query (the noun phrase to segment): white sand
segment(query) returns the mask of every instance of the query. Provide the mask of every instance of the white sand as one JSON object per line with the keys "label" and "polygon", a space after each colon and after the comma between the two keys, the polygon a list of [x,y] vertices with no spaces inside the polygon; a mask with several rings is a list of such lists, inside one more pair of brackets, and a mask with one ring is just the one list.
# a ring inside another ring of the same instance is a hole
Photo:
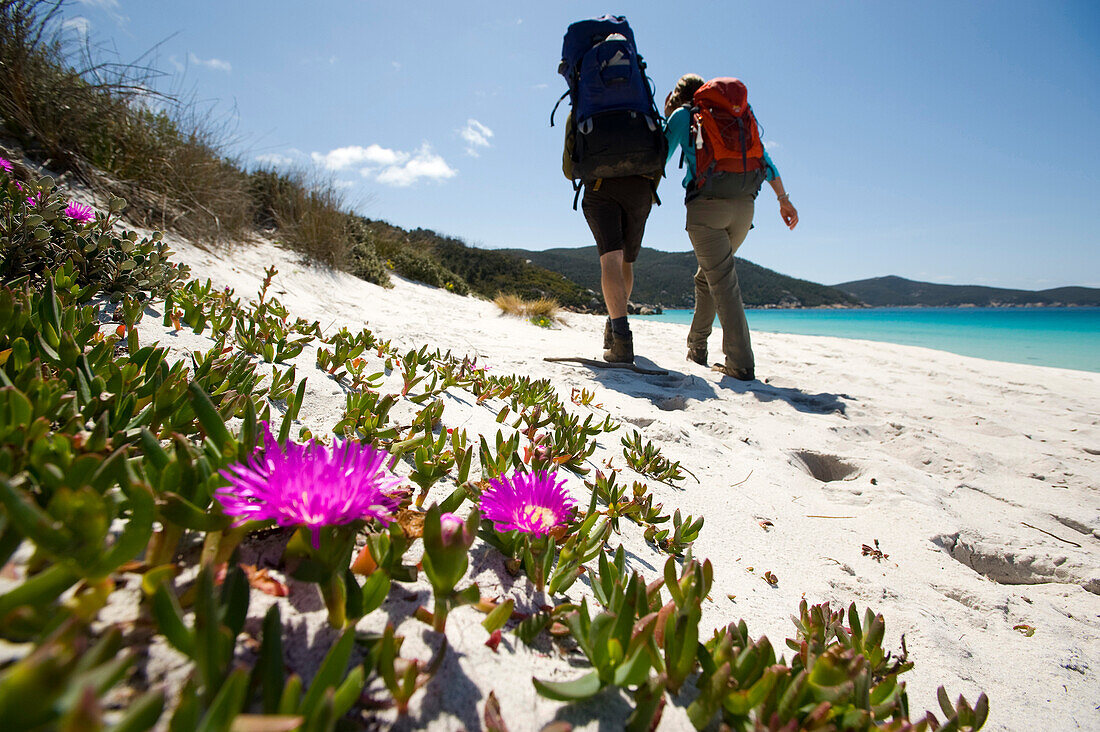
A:
{"label": "white sand", "polygon": [[[543,356],[598,356],[603,319],[567,313],[561,329],[549,330],[500,314],[494,304],[395,279],[389,291],[340,273],[309,268],[270,243],[243,246],[221,257],[173,240],[173,247],[198,277],[252,296],[268,264],[279,268],[272,290],[297,316],[319,320],[324,330],[368,328],[404,347],[428,345],[476,356],[496,373],[550,377],[564,401],[574,386],[588,389],[623,429],[603,436],[591,463],[625,465],[618,439],[634,427],[699,478],[676,489],[648,480],[658,502],[707,519],[694,553],[714,562],[715,584],[701,633],[744,617],[753,635],[767,634],[778,648],[794,633],[790,618],[802,598],[846,607],[852,600],[886,615],[888,649],[899,650],[903,634],[916,668],[906,675],[914,719],[934,707],[937,685],[973,700],[984,689],[991,701],[990,729],[1100,729],[1100,467],[1100,374],[985,361],[919,348],[844,339],[753,333],[758,374],[769,382],[736,382],[684,360],[686,326],[632,320],[639,363],[669,370],[663,378],[544,362]],[[438,677],[417,695],[402,728],[479,729],[484,700],[493,689],[512,730],[535,729],[557,717],[592,728],[616,729],[630,710],[625,696],[614,690],[571,708],[536,696],[529,677],[568,679],[582,674],[547,643],[535,652],[507,632],[497,654],[486,648],[480,613],[466,607],[453,613],[446,633],[452,649]],[[314,347],[293,361],[311,384],[300,421],[319,435],[330,430],[343,409],[343,390],[314,367]],[[283,619],[303,641],[330,635],[319,600],[309,587],[291,585],[298,591],[284,607]],[[508,592],[521,608],[533,602],[526,580],[501,584],[499,555],[475,545],[472,574],[486,597]],[[444,423],[495,435],[498,404],[447,399]],[[630,553],[630,566],[656,579],[665,558],[642,540],[640,529],[626,521],[621,539]],[[209,348],[209,341],[188,331],[168,335],[155,318],[146,318],[141,337],[179,349]],[[427,660],[438,639],[425,625],[408,618],[397,629],[408,637],[402,654]],[[422,582],[407,604],[394,603],[364,619],[359,627],[376,629],[431,598]],[[661,729],[690,729],[682,706],[668,705]],[[256,592],[249,616],[259,618],[274,599]],[[876,539],[890,558],[880,563],[860,551]],[[316,661],[304,644],[291,644],[305,668]],[[820,478],[847,465],[851,475],[827,483]],[[576,497],[588,501],[581,479],[569,477]],[[394,409],[397,422],[414,413],[412,404]],[[1012,628],[1023,622],[1037,628],[1032,638]],[[762,579],[765,570],[779,576],[776,588]]]}

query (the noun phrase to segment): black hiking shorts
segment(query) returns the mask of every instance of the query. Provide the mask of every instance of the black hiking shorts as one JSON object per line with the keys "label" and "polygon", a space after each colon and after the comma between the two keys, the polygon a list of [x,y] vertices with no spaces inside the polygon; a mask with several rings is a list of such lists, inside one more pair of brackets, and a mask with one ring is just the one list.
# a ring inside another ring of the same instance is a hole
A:
{"label": "black hiking shorts", "polygon": [[600,256],[613,251],[623,250],[625,262],[633,262],[638,258],[646,222],[653,203],[653,181],[640,175],[628,177],[602,179],[596,182],[586,182],[581,207],[595,239]]}

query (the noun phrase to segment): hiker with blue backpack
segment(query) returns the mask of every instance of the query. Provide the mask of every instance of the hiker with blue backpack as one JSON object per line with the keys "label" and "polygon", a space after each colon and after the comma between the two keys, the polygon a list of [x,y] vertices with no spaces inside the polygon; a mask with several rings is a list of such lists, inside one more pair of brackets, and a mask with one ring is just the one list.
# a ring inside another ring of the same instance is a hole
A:
{"label": "hiker with blue backpack", "polygon": [[645,65],[635,46],[634,35],[624,16],[604,16],[571,24],[565,34],[559,71],[569,84],[559,103],[568,95],[572,106],[566,124],[563,172],[575,186],[574,209],[582,192],[581,207],[595,240],[600,259],[602,292],[608,312],[604,335],[604,360],[613,363],[634,363],[633,341],[626,312],[633,281],[633,264],[639,253],[645,227],[653,202],[659,203],[655,189],[664,169],[667,144],[649,80],[645,77]]}
{"label": "hiker with blue backpack", "polygon": [[768,181],[776,195],[783,221],[793,231],[799,217],[761,140],[759,126],[748,102],[746,86],[736,78],[719,78],[706,82],[694,73],[681,77],[665,101],[666,131],[669,159],[678,146],[682,151],[681,165],[686,165],[685,186],[686,228],[698,261],[695,279],[695,309],[687,340],[688,360],[707,365],[707,343],[716,313],[722,327],[724,362],[712,368],[741,381],[755,380],[755,362],[733,257],[752,226],[755,200],[763,181]]}

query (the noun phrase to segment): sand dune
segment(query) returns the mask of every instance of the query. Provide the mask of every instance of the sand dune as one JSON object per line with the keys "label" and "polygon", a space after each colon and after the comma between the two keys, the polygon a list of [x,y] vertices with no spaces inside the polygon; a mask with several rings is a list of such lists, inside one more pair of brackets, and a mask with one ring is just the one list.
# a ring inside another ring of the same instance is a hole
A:
{"label": "sand dune", "polygon": [[[265,242],[217,255],[175,240],[172,245],[197,277],[248,295],[257,291],[267,265],[279,268],[271,291],[298,316],[318,320],[325,330],[366,327],[404,347],[430,346],[476,356],[496,372],[547,377],[566,399],[574,387],[595,392],[599,410],[624,423],[622,431],[602,436],[591,463],[623,465],[619,436],[635,428],[698,478],[676,488],[649,481],[658,502],[707,519],[694,554],[714,561],[715,586],[702,623],[708,630],[744,617],[753,635],[767,634],[777,644],[794,633],[790,618],[801,600],[870,606],[887,617],[887,648],[900,649],[902,635],[916,667],[906,675],[914,717],[933,706],[938,684],[972,699],[985,690],[993,708],[987,729],[1099,729],[1100,710],[1100,374],[984,361],[926,349],[832,338],[753,333],[760,382],[740,383],[684,360],[686,326],[632,320],[639,362],[669,371],[661,377],[542,361],[545,356],[598,356],[603,324],[600,317],[566,314],[562,326],[549,330],[501,314],[495,305],[398,279],[389,291],[340,273],[300,265],[295,255]],[[536,729],[555,717],[601,729],[616,729],[629,712],[625,697],[610,691],[577,708],[538,698],[529,678],[569,679],[580,674],[550,646],[532,650],[507,635],[497,654],[485,647],[480,613],[466,607],[455,612],[447,634],[452,649],[440,674],[416,700],[404,728],[478,729],[485,696],[494,689],[512,730]],[[318,435],[330,430],[344,406],[344,390],[315,368],[313,347],[293,361],[311,383],[299,420]],[[525,580],[509,580],[497,555],[475,545],[471,572],[485,595],[509,594],[523,607],[536,603]],[[282,614],[303,636],[298,652],[308,668],[310,639],[329,634],[322,605],[300,598]],[[446,400],[444,421],[472,432],[496,433],[495,411],[454,396]],[[209,346],[208,338],[161,328],[159,318],[144,319],[142,340],[161,342],[180,354]],[[655,577],[664,560],[628,522],[621,537],[632,567]],[[426,658],[436,642],[426,626],[407,618],[401,625],[408,653]],[[392,604],[361,621],[361,627],[377,629],[423,600],[412,586],[407,608]],[[681,706],[668,705],[661,729],[691,728]],[[250,613],[259,618],[273,598],[258,594]],[[876,541],[887,557],[878,561],[861,550]],[[580,478],[570,477],[575,496],[587,496]],[[1013,627],[1024,623],[1036,629],[1030,638]],[[776,587],[762,579],[767,570],[779,577]]]}

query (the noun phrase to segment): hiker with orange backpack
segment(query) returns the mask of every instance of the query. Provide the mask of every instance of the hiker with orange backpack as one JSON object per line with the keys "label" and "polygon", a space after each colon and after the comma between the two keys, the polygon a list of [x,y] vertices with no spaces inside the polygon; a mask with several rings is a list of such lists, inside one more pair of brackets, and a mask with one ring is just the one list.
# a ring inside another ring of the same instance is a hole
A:
{"label": "hiker with orange backpack", "polygon": [[688,169],[683,181],[685,189],[686,228],[698,261],[695,279],[695,310],[687,341],[689,361],[707,365],[707,343],[716,313],[722,327],[724,362],[711,368],[741,381],[755,380],[755,362],[733,257],[752,226],[755,199],[764,180],[768,181],[777,196],[782,219],[792,231],[799,220],[776,168],[761,143],[759,126],[748,103],[746,86],[738,79],[719,78],[706,82],[694,73],[681,77],[665,101],[666,131],[670,159],[677,146],[682,150],[681,164]]}
{"label": "hiker with orange backpack", "polygon": [[582,209],[595,240],[600,259],[601,284],[608,315],[604,333],[604,360],[613,363],[634,363],[633,341],[627,318],[627,308],[633,281],[632,265],[639,253],[645,227],[653,202],[660,203],[655,189],[666,162],[666,140],[644,63],[635,46],[634,35],[624,16],[604,16],[572,23],[565,34],[559,72],[569,84],[559,103],[569,95],[571,107],[566,126],[563,172],[575,186],[574,209],[583,189]]}

